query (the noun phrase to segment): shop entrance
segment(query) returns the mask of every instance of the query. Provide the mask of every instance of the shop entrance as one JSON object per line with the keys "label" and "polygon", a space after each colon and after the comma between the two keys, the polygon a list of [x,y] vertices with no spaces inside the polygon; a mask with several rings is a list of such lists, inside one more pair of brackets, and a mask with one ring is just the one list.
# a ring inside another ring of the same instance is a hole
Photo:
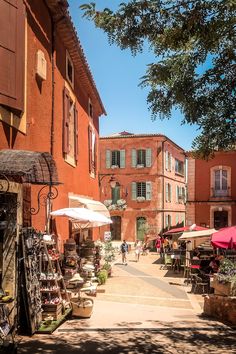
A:
{"label": "shop entrance", "polygon": [[223,228],[228,226],[228,212],[226,211],[215,211],[214,214],[214,228],[217,229]]}
{"label": "shop entrance", "polygon": [[138,217],[136,221],[137,238],[137,240],[143,241],[144,239],[145,234],[146,218],[144,217]]}
{"label": "shop entrance", "polygon": [[121,217],[119,216],[111,216],[112,222],[113,222],[110,227],[112,240],[115,241],[120,241],[121,239]]}

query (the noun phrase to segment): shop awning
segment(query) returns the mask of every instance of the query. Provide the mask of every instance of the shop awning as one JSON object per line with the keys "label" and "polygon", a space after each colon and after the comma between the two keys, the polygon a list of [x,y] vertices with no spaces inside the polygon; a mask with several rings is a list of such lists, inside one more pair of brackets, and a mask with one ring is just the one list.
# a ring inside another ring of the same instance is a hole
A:
{"label": "shop awning", "polygon": [[70,195],[69,198],[69,206],[74,208],[79,207],[86,207],[86,208],[102,214],[107,217],[110,217],[110,214],[107,208],[104,204],[99,201],[75,195]]}
{"label": "shop awning", "polygon": [[185,232],[177,239],[182,240],[192,240],[200,238],[204,239],[209,239],[212,234],[217,231],[214,229],[207,229],[205,230],[197,231],[193,231]]}
{"label": "shop awning", "polygon": [[33,184],[42,185],[57,185],[59,184],[57,171],[56,164],[52,156],[47,152],[39,152],[20,150],[16,150],[4,149],[0,151],[0,180],[1,178],[1,174],[7,177],[11,177],[15,179],[20,179],[21,182],[25,182]]}

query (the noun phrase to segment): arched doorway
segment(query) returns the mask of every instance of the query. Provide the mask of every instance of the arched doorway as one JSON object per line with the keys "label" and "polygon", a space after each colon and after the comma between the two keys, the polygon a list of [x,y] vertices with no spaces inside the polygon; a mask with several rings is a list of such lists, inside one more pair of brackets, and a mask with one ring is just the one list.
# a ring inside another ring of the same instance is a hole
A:
{"label": "arched doorway", "polygon": [[137,239],[138,240],[143,241],[144,239],[146,227],[146,218],[144,217],[138,217],[136,220]]}
{"label": "arched doorway", "polygon": [[121,217],[119,216],[111,216],[112,222],[111,226],[110,227],[112,240],[114,241],[118,241],[121,240]]}
{"label": "arched doorway", "polygon": [[228,211],[222,210],[224,211],[215,211],[214,214],[214,228],[217,229],[223,228],[228,226]]}

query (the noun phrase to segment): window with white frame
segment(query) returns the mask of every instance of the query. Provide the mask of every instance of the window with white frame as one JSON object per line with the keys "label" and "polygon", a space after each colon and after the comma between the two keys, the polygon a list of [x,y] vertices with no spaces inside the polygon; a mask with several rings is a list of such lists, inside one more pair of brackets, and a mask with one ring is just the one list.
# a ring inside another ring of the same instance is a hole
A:
{"label": "window with white frame", "polygon": [[184,162],[177,159],[175,159],[175,173],[182,175],[184,175]]}
{"label": "window with white frame", "polygon": [[150,148],[146,148],[148,149],[132,149],[132,167],[138,168],[147,167],[151,167],[152,161],[152,152]]}
{"label": "window with white frame", "polygon": [[172,191],[171,184],[170,183],[166,183],[166,202],[171,202],[171,197]]}
{"label": "window with white frame", "polygon": [[176,202],[179,203],[184,203],[186,200],[186,194],[185,187],[177,186],[176,187]]}
{"label": "window with white frame", "polygon": [[228,187],[227,178],[227,170],[221,169],[215,171],[215,185],[214,183],[215,191],[215,195],[218,196],[227,196]]}
{"label": "window with white frame", "polygon": [[132,200],[136,200],[140,201],[147,200],[151,200],[151,182],[132,182]]}
{"label": "window with white frame", "polygon": [[71,85],[73,88],[74,86],[74,68],[73,63],[68,52],[66,52],[66,77],[68,81]]}
{"label": "window with white frame", "polygon": [[165,154],[165,167],[166,171],[170,171],[171,173],[171,165],[172,157],[170,152],[168,151],[166,151]]}
{"label": "window with white frame", "polygon": [[125,150],[106,150],[106,168],[125,168]]}

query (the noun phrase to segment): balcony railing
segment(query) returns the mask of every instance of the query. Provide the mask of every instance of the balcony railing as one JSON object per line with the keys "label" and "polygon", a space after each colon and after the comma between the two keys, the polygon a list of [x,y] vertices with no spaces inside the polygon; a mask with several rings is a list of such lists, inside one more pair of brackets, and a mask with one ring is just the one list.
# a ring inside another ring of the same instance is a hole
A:
{"label": "balcony railing", "polygon": [[219,189],[211,188],[211,197],[221,197],[219,198],[226,197],[231,197],[231,188],[229,187],[226,189]]}

